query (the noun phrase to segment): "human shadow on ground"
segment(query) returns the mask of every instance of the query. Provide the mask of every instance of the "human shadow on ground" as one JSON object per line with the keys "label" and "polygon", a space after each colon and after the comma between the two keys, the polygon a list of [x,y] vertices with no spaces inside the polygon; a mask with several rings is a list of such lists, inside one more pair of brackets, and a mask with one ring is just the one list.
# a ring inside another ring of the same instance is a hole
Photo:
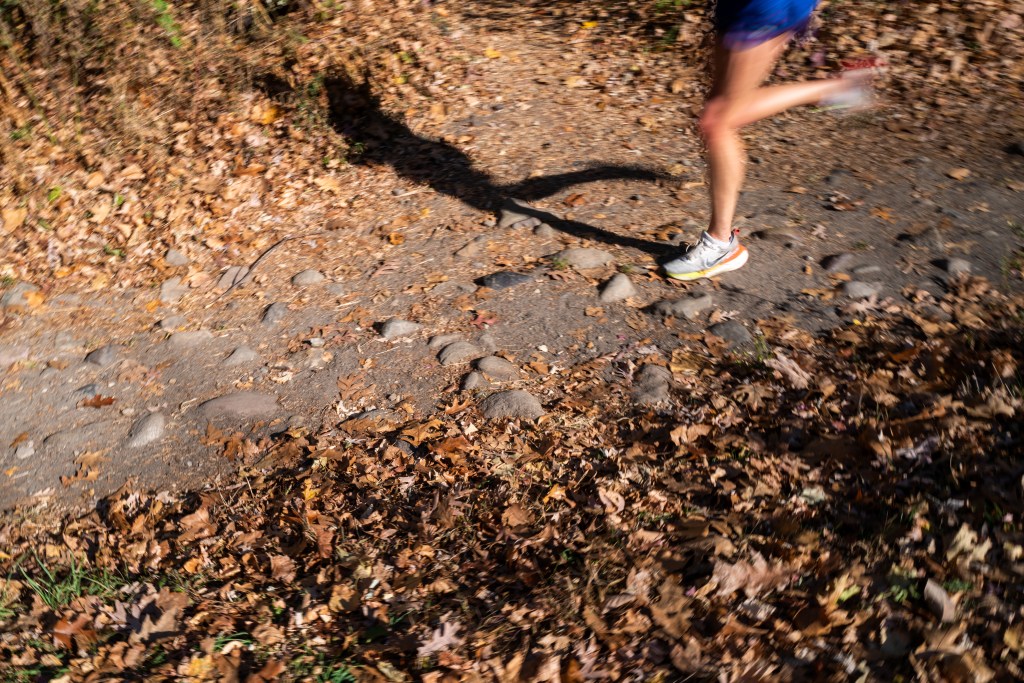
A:
{"label": "human shadow on ground", "polygon": [[[347,76],[337,76],[326,80],[324,85],[328,98],[330,123],[335,130],[353,142],[356,151],[350,162],[389,166],[400,176],[414,182],[426,184],[438,193],[453,197],[480,211],[495,212],[506,206],[512,209],[511,200],[536,201],[553,195],[568,187],[603,180],[635,180],[651,182],[669,178],[666,174],[644,167],[625,165],[599,165],[572,172],[526,179],[511,185],[498,184],[485,172],[476,167],[466,154],[451,144],[417,135],[395,117],[384,112],[367,79],[358,84]],[[646,240],[625,236],[578,221],[568,220],[546,211],[518,203],[513,207],[517,213],[537,219],[561,231],[578,237],[636,249],[659,256],[672,247]]]}

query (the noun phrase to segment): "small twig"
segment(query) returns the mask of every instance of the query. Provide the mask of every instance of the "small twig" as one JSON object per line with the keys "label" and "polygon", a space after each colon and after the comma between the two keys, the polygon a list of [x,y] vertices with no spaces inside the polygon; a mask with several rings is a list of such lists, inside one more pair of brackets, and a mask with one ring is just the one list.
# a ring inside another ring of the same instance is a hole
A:
{"label": "small twig", "polygon": [[287,235],[283,237],[263,251],[249,267],[245,275],[233,284],[205,307],[208,308],[212,306],[228,295],[248,282],[252,277],[256,268],[275,250],[280,246],[289,241],[297,239],[314,237],[323,235],[329,232],[321,230],[313,233],[294,235]]}

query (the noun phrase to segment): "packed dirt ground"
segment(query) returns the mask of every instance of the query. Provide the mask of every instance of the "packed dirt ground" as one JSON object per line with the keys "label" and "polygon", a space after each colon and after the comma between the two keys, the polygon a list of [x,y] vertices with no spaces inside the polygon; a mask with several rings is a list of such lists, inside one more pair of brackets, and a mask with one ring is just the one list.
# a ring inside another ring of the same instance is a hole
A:
{"label": "packed dirt ground", "polygon": [[[119,26],[122,49],[84,60],[54,38],[6,49],[4,71],[0,379],[0,674],[11,680],[906,680],[1005,681],[1022,677],[1021,364],[1024,359],[1024,139],[1020,3],[919,3],[894,8],[826,3],[816,34],[787,53],[774,78],[808,77],[833,71],[839,58],[879,51],[892,62],[875,111],[848,117],[802,109],[749,129],[751,162],[738,225],[753,258],[744,270],[690,286],[664,279],[657,266],[698,234],[706,219],[705,178],[694,121],[703,95],[708,22],[704,6],[654,3],[371,3],[250,5],[219,15],[216,2],[153,9],[152,26]],[[5,31],[25,30],[24,18],[5,13]],[[40,68],[46,58],[81,75]]]}

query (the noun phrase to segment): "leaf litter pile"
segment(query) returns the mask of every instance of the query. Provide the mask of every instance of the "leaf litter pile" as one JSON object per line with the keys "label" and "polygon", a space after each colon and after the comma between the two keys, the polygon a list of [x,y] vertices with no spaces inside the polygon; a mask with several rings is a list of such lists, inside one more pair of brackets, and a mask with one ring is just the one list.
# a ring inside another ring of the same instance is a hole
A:
{"label": "leaf litter pile", "polygon": [[[549,412],[538,421],[486,421],[455,394],[438,414],[403,424],[350,421],[255,442],[209,430],[240,465],[235,483],[179,496],[123,488],[84,516],[57,523],[43,511],[19,510],[0,531],[0,671],[10,680],[588,681],[593,680],[1012,680],[1024,675],[1021,425],[1024,299],[1002,295],[980,277],[961,277],[941,300],[908,289],[903,306],[890,301],[852,304],[843,327],[814,337],[783,319],[762,320],[756,344],[729,351],[721,339],[684,333],[669,358],[642,344],[550,374],[536,389]],[[646,410],[631,406],[632,378],[643,365],[662,365],[671,375],[675,405]]]}

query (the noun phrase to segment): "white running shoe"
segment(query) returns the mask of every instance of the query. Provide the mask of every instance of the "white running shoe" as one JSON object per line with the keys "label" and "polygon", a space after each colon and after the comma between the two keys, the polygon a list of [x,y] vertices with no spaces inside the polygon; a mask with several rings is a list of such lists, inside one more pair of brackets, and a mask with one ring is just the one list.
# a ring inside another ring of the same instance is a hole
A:
{"label": "white running shoe", "polygon": [[739,244],[735,231],[727,244],[714,239],[705,231],[697,242],[688,248],[684,254],[664,265],[664,270],[669,277],[680,280],[694,280],[702,278],[708,278],[741,268],[747,262],[749,255],[745,247]]}

